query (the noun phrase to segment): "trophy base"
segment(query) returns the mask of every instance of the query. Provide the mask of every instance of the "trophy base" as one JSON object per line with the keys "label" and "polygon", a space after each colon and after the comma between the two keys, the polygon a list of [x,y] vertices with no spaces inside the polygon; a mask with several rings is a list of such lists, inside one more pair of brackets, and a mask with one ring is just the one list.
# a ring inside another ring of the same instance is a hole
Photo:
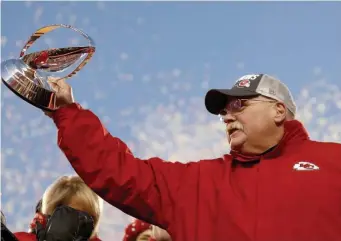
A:
{"label": "trophy base", "polygon": [[56,110],[56,96],[54,91],[50,87],[47,81],[47,78],[42,77],[37,75],[36,71],[31,68],[20,59],[10,59],[1,63],[1,72],[2,82],[14,93],[22,99],[27,102],[36,107],[45,111],[52,111]]}

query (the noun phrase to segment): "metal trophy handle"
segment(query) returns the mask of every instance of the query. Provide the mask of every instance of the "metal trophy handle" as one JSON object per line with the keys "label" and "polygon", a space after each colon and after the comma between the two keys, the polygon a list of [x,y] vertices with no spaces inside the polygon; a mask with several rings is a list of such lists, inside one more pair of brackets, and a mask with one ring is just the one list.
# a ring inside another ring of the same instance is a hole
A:
{"label": "metal trophy handle", "polygon": [[[30,38],[24,46],[20,53],[20,57],[17,59],[12,59],[6,60],[1,63],[1,73],[3,83],[12,91],[22,99],[38,108],[48,111],[52,111],[56,109],[56,97],[55,93],[51,88],[48,82],[53,79],[53,81],[70,78],[82,69],[86,65],[93,55],[95,51],[95,44],[91,37],[80,30],[69,25],[59,24],[42,27],[37,30]],[[88,46],[72,47],[49,49],[28,54],[25,55],[26,51],[31,47],[33,43],[43,35],[58,28],[67,28],[77,32],[88,40]],[[54,77],[52,73],[62,72],[82,58],[84,58],[77,67],[70,73],[63,77]]]}

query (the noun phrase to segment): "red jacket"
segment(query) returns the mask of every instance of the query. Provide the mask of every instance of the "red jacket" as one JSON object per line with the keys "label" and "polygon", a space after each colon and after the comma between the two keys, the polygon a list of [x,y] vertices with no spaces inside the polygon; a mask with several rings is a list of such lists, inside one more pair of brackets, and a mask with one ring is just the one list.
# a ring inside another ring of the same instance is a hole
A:
{"label": "red jacket", "polygon": [[233,153],[217,159],[200,161],[186,164],[166,162],[157,157],[146,160],[141,160],[133,156],[126,145],[119,139],[110,135],[97,117],[90,110],[82,110],[79,105],[73,104],[56,111],[53,118],[58,128],[58,143],[75,170],[92,189],[105,200],[126,213],[166,229],[176,241],[205,241],[209,240],[252,241],[341,241],[341,145],[334,143],[322,143],[309,140],[307,132],[299,121],[288,121],[285,125],[285,135],[277,147],[264,155],[253,157],[246,157]]}

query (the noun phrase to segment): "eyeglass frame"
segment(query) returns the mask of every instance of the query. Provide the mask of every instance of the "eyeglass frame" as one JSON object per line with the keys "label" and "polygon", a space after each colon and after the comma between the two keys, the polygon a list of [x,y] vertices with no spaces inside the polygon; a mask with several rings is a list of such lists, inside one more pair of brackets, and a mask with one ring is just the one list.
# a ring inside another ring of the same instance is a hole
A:
{"label": "eyeglass frame", "polygon": [[[234,100],[227,104],[227,106],[230,106],[231,104],[231,102],[234,103],[239,103],[239,105],[238,110],[230,111],[227,108],[229,107],[226,107],[221,110],[218,115],[220,119],[220,121],[224,122],[225,116],[230,113],[236,113],[240,112],[243,107],[244,107],[246,102],[248,101],[265,102],[272,103],[276,103],[279,101],[275,100],[271,100],[259,99],[255,99],[249,98],[251,99],[246,99],[236,98]],[[222,110],[223,111],[227,112],[225,114],[221,114]],[[239,102],[236,102],[237,101]]]}

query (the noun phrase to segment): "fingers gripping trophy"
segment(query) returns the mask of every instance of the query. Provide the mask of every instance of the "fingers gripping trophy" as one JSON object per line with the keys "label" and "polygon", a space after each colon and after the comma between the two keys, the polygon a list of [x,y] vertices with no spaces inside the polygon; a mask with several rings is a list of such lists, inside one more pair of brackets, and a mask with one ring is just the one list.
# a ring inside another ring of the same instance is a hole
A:
{"label": "fingers gripping trophy", "polygon": [[[73,102],[73,98],[71,88],[65,81],[73,76],[85,66],[94,54],[95,50],[95,45],[93,40],[84,32],[69,25],[57,24],[43,27],[37,30],[29,39],[22,49],[19,57],[14,59],[9,59],[1,62],[1,72],[2,82],[13,92],[22,99],[36,107],[41,109],[48,113],[52,112],[62,105]],[[43,35],[59,28],[66,28],[76,32],[83,36],[88,42],[87,46],[70,47],[49,49],[26,54],[27,50],[31,47],[33,43]],[[74,70],[62,77],[55,74],[67,72],[72,66],[76,66]]]}

